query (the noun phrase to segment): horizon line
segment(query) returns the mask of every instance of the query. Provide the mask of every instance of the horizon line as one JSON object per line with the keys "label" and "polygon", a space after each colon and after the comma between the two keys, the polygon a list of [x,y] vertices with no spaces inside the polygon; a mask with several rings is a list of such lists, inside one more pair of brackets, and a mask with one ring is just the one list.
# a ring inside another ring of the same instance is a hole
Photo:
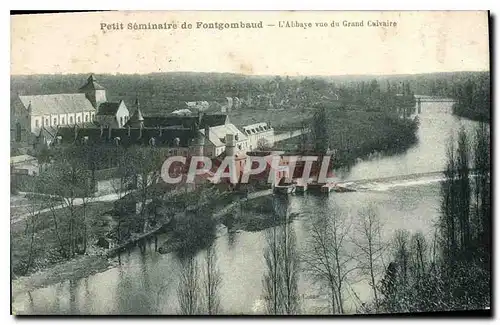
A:
{"label": "horizon line", "polygon": [[303,77],[369,77],[400,76],[412,76],[423,75],[440,74],[463,73],[480,73],[491,72],[489,68],[486,70],[466,70],[444,71],[425,72],[413,73],[399,73],[379,74],[375,73],[363,74],[355,73],[357,74],[335,74],[329,75],[307,74],[302,75],[276,74],[249,74],[233,72],[229,72],[221,71],[223,72],[209,71],[191,71],[187,70],[177,71],[164,71],[158,72],[156,71],[140,73],[123,73],[119,72],[115,73],[103,72],[81,72],[63,73],[59,72],[55,73],[41,73],[19,74],[10,74],[11,77],[38,76],[49,76],[58,75],[62,76],[81,75],[87,75],[91,74],[98,75],[121,76],[139,76],[143,75],[166,74],[228,74],[237,76],[252,77],[288,77],[292,78]]}

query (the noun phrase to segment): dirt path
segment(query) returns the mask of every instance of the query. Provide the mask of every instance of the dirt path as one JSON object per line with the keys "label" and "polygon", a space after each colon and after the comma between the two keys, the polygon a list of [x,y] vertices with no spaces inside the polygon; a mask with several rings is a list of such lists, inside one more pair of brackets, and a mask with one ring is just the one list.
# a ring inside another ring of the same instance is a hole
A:
{"label": "dirt path", "polygon": [[[16,206],[11,205],[11,219],[11,224],[14,224],[23,220],[27,217],[31,215],[31,213],[25,213],[23,214],[13,213],[23,206],[18,205]],[[94,197],[91,200],[91,202],[108,202],[115,201],[120,197],[115,193],[111,193],[113,194],[108,194],[100,196]],[[78,206],[83,204],[83,199],[78,198],[74,200],[74,206]],[[41,209],[36,211],[35,213],[42,213],[51,211],[51,208]],[[53,209],[56,210],[66,207],[68,205],[61,204],[54,207]],[[29,208],[30,204],[25,204],[26,208]],[[26,192],[22,194],[27,194]],[[17,208],[14,210],[12,208]],[[127,194],[129,193],[124,193]]]}

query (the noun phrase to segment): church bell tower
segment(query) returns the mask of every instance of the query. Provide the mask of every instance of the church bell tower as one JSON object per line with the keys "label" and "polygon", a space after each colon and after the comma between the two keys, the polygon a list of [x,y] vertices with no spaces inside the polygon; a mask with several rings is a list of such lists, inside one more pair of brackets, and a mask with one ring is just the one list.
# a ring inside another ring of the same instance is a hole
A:
{"label": "church bell tower", "polygon": [[88,78],[86,84],[79,89],[79,93],[84,93],[87,99],[92,103],[93,107],[97,110],[100,104],[107,101],[105,88],[98,83],[94,75],[92,73]]}

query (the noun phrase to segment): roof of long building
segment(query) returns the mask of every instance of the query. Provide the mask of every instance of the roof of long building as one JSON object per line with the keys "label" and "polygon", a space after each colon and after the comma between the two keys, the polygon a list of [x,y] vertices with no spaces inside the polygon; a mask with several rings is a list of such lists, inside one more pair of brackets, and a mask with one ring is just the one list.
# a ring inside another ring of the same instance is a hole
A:
{"label": "roof of long building", "polygon": [[19,96],[20,101],[27,110],[31,106],[32,115],[41,115],[58,114],[75,113],[95,111],[93,106],[83,93],[77,93],[73,94],[62,94],[40,95]]}
{"label": "roof of long building", "polygon": [[188,147],[192,140],[196,138],[197,133],[190,129],[182,128],[169,129],[151,128],[123,128],[119,129],[97,128],[60,127],[56,135],[61,136],[63,143],[68,143],[81,142],[85,136],[89,143],[103,143],[115,141],[115,138],[119,138],[121,144],[126,145],[147,145],[153,137],[155,140],[155,145],[160,146],[175,146],[176,139],[179,139],[179,147]]}
{"label": "roof of long building", "polygon": [[[223,114],[205,114],[201,116],[201,121],[199,116],[180,116],[176,115],[160,116],[157,115],[153,116],[144,116],[139,112],[140,117],[143,117],[143,121],[144,127],[171,127],[176,126],[186,128],[190,128],[195,129],[196,124],[199,129],[207,127],[213,127],[222,125],[226,124],[228,120],[227,115]],[[134,113],[131,117],[129,121],[126,125],[131,125],[138,120],[134,117],[136,113]]]}

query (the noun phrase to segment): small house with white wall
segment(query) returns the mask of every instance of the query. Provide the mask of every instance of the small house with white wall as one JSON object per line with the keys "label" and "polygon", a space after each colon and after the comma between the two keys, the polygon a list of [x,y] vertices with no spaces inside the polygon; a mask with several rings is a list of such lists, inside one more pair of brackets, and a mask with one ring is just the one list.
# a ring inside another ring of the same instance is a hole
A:
{"label": "small house with white wall", "polygon": [[96,120],[97,124],[106,128],[122,128],[129,119],[129,111],[126,106],[123,100],[118,101],[120,102],[105,102],[100,104],[97,111],[96,116]]}

